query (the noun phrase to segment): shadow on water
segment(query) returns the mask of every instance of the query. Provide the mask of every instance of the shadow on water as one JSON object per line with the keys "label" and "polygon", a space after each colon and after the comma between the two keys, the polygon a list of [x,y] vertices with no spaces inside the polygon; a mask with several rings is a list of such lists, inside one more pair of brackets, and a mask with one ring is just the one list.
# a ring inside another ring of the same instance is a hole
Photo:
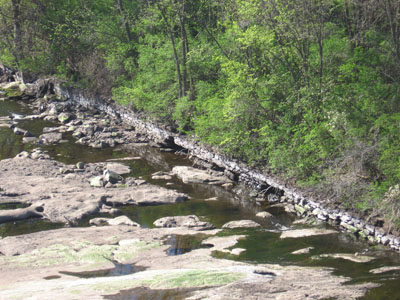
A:
{"label": "shadow on water", "polygon": [[9,210],[23,208],[29,207],[31,205],[24,203],[11,203],[13,202],[9,203],[0,204],[0,210]]}
{"label": "shadow on water", "polygon": [[153,289],[141,287],[136,288],[127,290],[123,290],[117,294],[103,296],[105,299],[120,300],[182,300],[190,297],[193,292],[200,290],[205,288],[198,289],[200,288],[189,288],[167,289]]}
{"label": "shadow on water", "polygon": [[63,228],[66,224],[58,223],[52,223],[48,221],[40,219],[29,219],[15,222],[11,222],[0,224],[0,237],[14,236],[19,235],[32,233],[42,231]]}
{"label": "shadow on water", "polygon": [[140,272],[146,270],[146,267],[141,266],[137,266],[133,264],[122,264],[114,262],[114,268],[97,270],[92,271],[76,272],[61,271],[58,273],[65,275],[72,276],[80,278],[84,278],[105,277],[120,276],[127,275]]}

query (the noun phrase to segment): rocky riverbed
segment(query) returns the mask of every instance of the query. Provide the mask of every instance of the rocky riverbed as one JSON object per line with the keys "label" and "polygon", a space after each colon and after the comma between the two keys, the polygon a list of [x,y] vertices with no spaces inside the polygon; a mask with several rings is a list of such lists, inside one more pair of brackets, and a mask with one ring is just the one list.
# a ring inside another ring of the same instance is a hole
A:
{"label": "rocky riverbed", "polygon": [[[164,161],[164,152],[187,153],[173,141],[181,140],[161,134],[152,141],[143,132],[143,128],[125,122],[126,118],[112,110],[93,108],[54,94],[55,86],[50,82],[24,86],[16,82],[3,85],[8,90],[0,95],[3,101],[18,101],[27,108],[25,113],[0,116],[0,126],[20,137],[26,151],[0,161],[0,224],[13,226],[34,218],[58,224],[63,228],[13,236],[6,234],[0,238],[0,272],[5,275],[0,286],[0,299],[126,299],[134,296],[140,299],[149,299],[155,295],[162,299],[302,299],[359,299],[378,282],[384,286],[396,286],[396,260],[386,260],[387,252],[371,251],[364,243],[322,225],[311,226],[304,222],[292,222],[292,217],[285,217],[285,209],[303,215],[313,215],[326,221],[331,215],[313,202],[294,197],[286,200],[279,194],[250,193],[235,184],[239,176],[226,168],[200,160],[194,164],[202,165],[203,169],[194,168],[187,163],[178,166]],[[86,148],[109,153],[109,158],[97,162],[76,161],[72,164],[59,162],[51,151],[55,147],[67,148],[72,143],[82,146],[82,157]],[[337,213],[333,221],[360,226],[358,232],[365,231],[367,236],[372,236],[366,224],[358,224],[353,218]],[[155,168],[148,176],[142,178],[140,167],[136,169],[131,162],[145,160]],[[116,149],[136,154],[110,158]],[[193,188],[199,190],[201,200],[191,197]],[[35,129],[27,124],[38,121],[45,125]],[[151,214],[151,223],[141,218],[141,214]],[[226,214],[221,220],[213,216],[217,211]],[[344,274],[363,279],[346,285],[352,279]],[[228,199],[229,205],[220,205],[221,199]],[[157,147],[155,151],[149,151],[149,146]],[[394,237],[388,243],[395,246]],[[238,213],[232,207],[241,207]],[[252,207],[250,211],[244,210],[246,206]],[[189,245],[180,245],[187,240]],[[390,284],[383,282],[389,278]]]}

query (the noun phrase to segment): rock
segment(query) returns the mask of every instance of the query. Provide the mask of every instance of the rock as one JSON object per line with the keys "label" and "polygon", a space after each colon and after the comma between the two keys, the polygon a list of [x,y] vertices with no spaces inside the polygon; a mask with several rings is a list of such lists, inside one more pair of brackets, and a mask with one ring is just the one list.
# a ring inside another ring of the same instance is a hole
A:
{"label": "rock", "polygon": [[232,221],[227,223],[222,226],[223,229],[227,229],[244,228],[256,228],[261,227],[261,225],[251,220],[240,220],[238,221]]}
{"label": "rock", "polygon": [[126,216],[120,216],[109,220],[108,223],[109,225],[114,226],[124,225],[131,226],[139,227],[141,226],[137,223],[131,220]]}
{"label": "rock", "polygon": [[315,248],[313,247],[308,247],[306,248],[305,248],[298,250],[292,252],[291,254],[298,255],[303,254],[307,254],[313,249]]}
{"label": "rock", "polygon": [[43,133],[46,133],[59,132],[59,127],[44,127],[43,129]]}
{"label": "rock", "polygon": [[359,255],[358,253],[353,254],[347,253],[340,253],[336,254],[324,254],[319,256],[319,257],[326,258],[338,258],[347,260],[359,263],[366,263],[371,261],[375,259],[375,257],[367,256],[363,255]]}
{"label": "rock", "polygon": [[218,197],[212,197],[210,198],[204,200],[206,201],[218,201],[219,200]]}
{"label": "rock", "polygon": [[46,133],[39,136],[39,141],[41,144],[45,144],[45,145],[57,143],[61,141],[62,139],[62,133],[54,132],[50,133]]}
{"label": "rock", "polygon": [[43,120],[53,122],[59,121],[58,120],[57,116],[53,115],[49,115],[43,118],[45,119]]}
{"label": "rock", "polygon": [[233,255],[236,255],[237,256],[246,251],[246,249],[242,248],[235,248],[233,249],[229,252]]}
{"label": "rock", "polygon": [[95,219],[91,219],[89,222],[90,225],[99,226],[103,226],[108,225],[108,221],[111,219],[108,218],[93,218]]}
{"label": "rock", "polygon": [[168,175],[153,175],[152,178],[154,180],[171,180],[172,178],[172,176]]}
{"label": "rock", "polygon": [[97,141],[89,143],[89,146],[96,149],[103,149],[107,147],[108,145],[105,141],[101,140],[99,141]]}
{"label": "rock", "polygon": [[90,225],[101,226],[107,225],[114,226],[118,226],[122,225],[140,227],[140,226],[138,223],[134,222],[131,220],[126,216],[120,216],[112,219],[110,218],[95,218],[90,220],[89,223]]}
{"label": "rock", "polygon": [[312,228],[310,229],[305,229],[289,230],[282,233],[280,237],[281,239],[288,238],[298,238],[310,236],[320,235],[335,234],[339,232],[332,230],[320,229],[316,228]]}
{"label": "rock", "polygon": [[231,181],[227,178],[224,176],[212,175],[203,170],[200,170],[192,167],[184,166],[177,166],[172,169],[172,173],[182,180],[183,182],[188,184],[195,183],[221,184],[230,183]]}
{"label": "rock", "polygon": [[103,176],[95,176],[97,177],[93,177],[90,181],[90,185],[94,187],[103,187],[104,185],[104,181]]}
{"label": "rock", "polygon": [[147,184],[146,180],[138,179],[134,181],[136,185],[142,185]]}
{"label": "rock", "polygon": [[79,139],[83,137],[83,136],[82,132],[78,131],[74,131],[76,132],[73,132],[72,136],[77,139]]}
{"label": "rock", "polygon": [[198,217],[194,215],[190,215],[186,216],[179,216],[167,217],[161,218],[153,222],[154,226],[163,228],[180,227],[184,227],[189,228],[195,230],[208,230],[213,229],[216,227],[214,225],[208,222],[206,222],[200,221]]}
{"label": "rock", "polygon": [[187,195],[175,191],[160,187],[151,185],[142,185],[140,186],[135,186],[129,189],[122,189],[118,191],[119,197],[112,198],[107,200],[107,204],[111,206],[126,205],[157,205],[177,203],[185,201],[188,199]]}
{"label": "rock", "polygon": [[83,162],[77,162],[76,165],[77,169],[83,170],[85,165],[84,164]]}
{"label": "rock", "polygon": [[36,203],[26,208],[22,208],[9,210],[0,210],[0,224],[2,223],[21,220],[32,218],[42,218],[43,216],[44,208],[44,204],[42,203]]}
{"label": "rock", "polygon": [[380,274],[385,272],[396,271],[400,271],[400,266],[385,266],[387,267],[382,267],[370,270],[369,272],[370,272],[374,274]]}
{"label": "rock", "polygon": [[131,168],[123,164],[119,163],[107,163],[106,168],[106,169],[115,173],[119,175],[123,175],[131,173]]}
{"label": "rock", "polygon": [[122,181],[125,179],[119,175],[118,174],[114,172],[109,170],[110,169],[105,169],[103,173],[103,178],[108,182],[114,184],[120,181]]}
{"label": "rock", "polygon": [[221,187],[228,189],[232,188],[233,187],[233,183],[226,183],[221,185],[223,186]]}
{"label": "rock", "polygon": [[25,135],[25,134],[27,131],[21,128],[17,127],[16,126],[13,130],[14,134],[19,135]]}
{"label": "rock", "polygon": [[264,219],[268,219],[273,217],[273,215],[271,213],[264,211],[257,213],[256,216]]}
{"label": "rock", "polygon": [[22,141],[24,143],[37,143],[39,141],[38,138],[34,137],[24,137]]}
{"label": "rock", "polygon": [[62,123],[64,124],[67,123],[70,119],[71,121],[72,115],[68,113],[63,113],[65,112],[61,113],[58,116],[58,120]]}

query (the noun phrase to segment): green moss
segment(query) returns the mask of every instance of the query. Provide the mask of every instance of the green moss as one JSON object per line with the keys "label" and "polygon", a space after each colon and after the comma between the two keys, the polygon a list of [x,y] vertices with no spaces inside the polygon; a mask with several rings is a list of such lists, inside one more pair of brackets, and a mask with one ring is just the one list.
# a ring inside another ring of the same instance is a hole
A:
{"label": "green moss", "polygon": [[155,287],[169,288],[188,287],[215,286],[227,284],[238,280],[243,278],[244,274],[238,273],[234,273],[203,270],[195,270],[193,271],[187,271],[179,274],[179,275],[167,278],[163,275],[159,275],[154,277],[154,283],[150,286]]}
{"label": "green moss", "polygon": [[115,292],[126,289],[130,289],[141,286],[145,286],[153,288],[160,288],[164,289],[177,288],[192,287],[215,286],[224,285],[242,279],[245,275],[242,273],[223,272],[206,270],[196,270],[184,271],[177,273],[168,274],[168,270],[167,269],[163,275],[156,275],[147,279],[140,279],[136,280],[134,279],[114,281],[105,283],[97,284],[92,286],[93,289],[107,293]]}
{"label": "green moss", "polygon": [[147,243],[138,239],[131,239],[133,240],[128,240],[122,241],[122,246],[118,247],[118,248],[114,253],[114,259],[115,259],[123,263],[128,261],[132,259],[141,253],[151,249],[157,248],[162,246],[161,242],[155,242]]}
{"label": "green moss", "polygon": [[110,245],[103,245],[99,246],[86,242],[77,242],[71,247],[66,245],[58,244],[52,245],[48,247],[35,250],[30,253],[11,257],[0,257],[0,262],[5,262],[12,263],[16,265],[28,267],[29,266],[46,266],[57,265],[65,263],[72,263],[76,262],[81,263],[98,264],[104,262],[108,262],[108,260],[112,258],[112,254],[118,246]]}

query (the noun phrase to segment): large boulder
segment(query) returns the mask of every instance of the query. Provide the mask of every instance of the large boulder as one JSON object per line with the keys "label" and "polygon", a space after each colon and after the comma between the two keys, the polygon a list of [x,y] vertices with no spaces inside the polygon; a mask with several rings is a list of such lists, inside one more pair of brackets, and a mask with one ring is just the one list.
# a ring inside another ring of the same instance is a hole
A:
{"label": "large boulder", "polygon": [[95,218],[90,220],[89,223],[90,225],[99,226],[108,225],[113,226],[117,226],[122,225],[139,227],[141,226],[137,223],[131,220],[126,216],[118,216],[120,217],[112,218]]}
{"label": "large boulder", "polygon": [[244,228],[256,228],[261,227],[261,225],[251,220],[239,220],[237,221],[232,221],[227,223],[222,226],[223,229],[227,229]]}
{"label": "large boulder", "polygon": [[106,168],[106,169],[115,173],[119,175],[122,175],[129,174],[131,171],[130,167],[125,165],[121,163],[107,163]]}
{"label": "large boulder", "polygon": [[200,221],[198,217],[194,215],[190,215],[186,216],[170,216],[161,218],[153,222],[154,226],[162,228],[183,227],[184,227],[196,230],[208,230],[213,229],[216,227],[214,225],[208,222],[206,222]]}
{"label": "large boulder", "polygon": [[39,136],[39,142],[46,145],[48,144],[52,144],[60,142],[62,139],[62,133],[56,132],[52,132],[50,133],[46,133]]}
{"label": "large boulder", "polygon": [[172,169],[172,173],[182,180],[185,183],[191,184],[192,183],[200,183],[219,184],[223,184],[231,182],[229,179],[222,175],[222,173],[213,172],[214,174],[208,172],[208,171],[186,166],[177,166]]}
{"label": "large boulder", "polygon": [[119,197],[115,197],[107,200],[110,206],[121,205],[155,205],[170,204],[182,202],[188,199],[187,195],[175,191],[160,187],[151,185],[141,185],[131,189],[127,189],[121,188],[119,192]]}

